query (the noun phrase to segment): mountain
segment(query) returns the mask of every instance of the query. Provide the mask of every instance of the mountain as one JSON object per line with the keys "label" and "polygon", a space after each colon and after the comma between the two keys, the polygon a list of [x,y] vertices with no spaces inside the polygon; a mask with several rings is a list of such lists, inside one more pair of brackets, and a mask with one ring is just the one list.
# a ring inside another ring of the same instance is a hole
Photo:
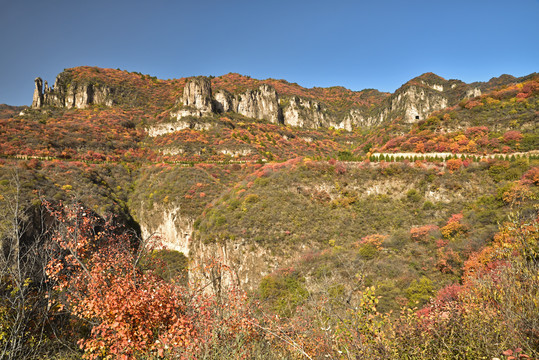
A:
{"label": "mountain", "polygon": [[[392,312],[384,321],[399,320],[398,309],[419,307],[437,314],[429,304],[458,297],[447,293],[464,287],[472,269],[492,270],[504,262],[494,256],[500,248],[518,252],[509,227],[498,234],[498,226],[519,217],[525,222],[521,233],[533,244],[539,188],[538,74],[517,78],[508,75],[469,84],[427,73],[412,79],[391,94],[372,89],[354,91],[339,87],[309,89],[283,80],[259,80],[237,74],[164,80],[128,71],[79,66],[60,73],[52,87],[37,77],[31,108],[0,105],[0,235],[3,252],[30,253],[27,249],[46,249],[52,238],[48,229],[61,223],[46,208],[74,203],[85,215],[98,220],[92,231],[98,237],[108,216],[115,215],[115,226],[127,228],[141,240],[158,235],[169,251],[156,251],[150,255],[164,260],[167,266],[193,281],[207,282],[217,294],[231,284],[239,284],[251,298],[261,301],[263,310],[279,318],[280,326],[292,326],[286,334],[301,334],[293,321],[300,321],[304,310],[319,314],[319,302],[326,305],[328,324],[313,322],[318,330],[333,322],[332,311],[347,322],[354,306],[374,306],[379,312],[368,310],[371,319]],[[207,264],[217,261],[224,267],[216,273],[207,271]],[[502,346],[490,336],[485,348]],[[521,323],[503,331],[514,335]],[[43,272],[31,273],[36,285]],[[63,313],[55,321],[66,321]]]}
{"label": "mountain", "polygon": [[426,73],[407,82],[393,94],[384,93],[374,90],[353,91],[340,87],[307,89],[283,80],[258,80],[237,74],[209,78],[199,77],[165,81],[150,77],[118,70],[81,67],[66,70],[57,76],[54,86],[43,85],[41,78],[36,78],[32,107],[55,106],[68,108],[85,108],[92,104],[110,106],[114,105],[155,106],[163,110],[175,106],[167,115],[177,119],[188,116],[200,117],[204,115],[232,112],[249,117],[286,125],[307,128],[332,127],[350,130],[360,127],[388,123],[401,115],[405,123],[414,123],[425,118],[430,113],[456,104],[464,99],[476,96],[495,87],[524,81],[507,75],[492,79],[486,83],[474,83],[469,85],[457,80],[446,80],[432,73]]}
{"label": "mountain", "polygon": [[[375,90],[353,91],[338,87],[306,89],[282,80],[257,80],[233,73],[211,79],[203,77],[173,80],[161,80],[145,75],[118,70],[81,67],[67,70],[58,76],[52,88],[37,78],[32,108],[12,120],[13,129],[2,137],[2,153],[36,156],[59,156],[65,158],[89,159],[93,156],[115,158],[144,156],[167,161],[220,161],[228,159],[245,160],[285,160],[293,156],[307,156],[317,158],[337,157],[349,153],[356,157],[362,155],[372,147],[381,147],[390,140],[425,127],[425,121],[435,121],[428,116],[437,111],[455,112],[457,105],[467,101],[494,86],[526,83],[529,99],[520,98],[516,108],[500,105],[494,118],[485,111],[483,116],[496,123],[503,118],[507,124],[523,115],[529,119],[522,129],[505,127],[505,131],[516,130],[523,132],[527,143],[512,150],[524,150],[534,147],[535,128],[530,126],[535,117],[536,75],[518,79],[506,76],[483,83],[466,84],[457,80],[446,80],[433,74],[427,73],[409,81],[393,94],[381,93]],[[105,124],[109,139],[106,143],[98,142],[96,135]],[[16,134],[16,130],[37,122],[25,134]],[[69,126],[78,136],[72,138],[62,130]],[[464,130],[457,125],[452,131],[455,138]],[[518,94],[505,91],[505,102]],[[491,147],[487,151],[501,151],[504,143],[499,146]],[[10,140],[14,137],[27,139],[16,144]],[[493,96],[482,94],[482,101]],[[428,152],[437,150],[427,145]],[[51,133],[42,138],[39,133]]]}

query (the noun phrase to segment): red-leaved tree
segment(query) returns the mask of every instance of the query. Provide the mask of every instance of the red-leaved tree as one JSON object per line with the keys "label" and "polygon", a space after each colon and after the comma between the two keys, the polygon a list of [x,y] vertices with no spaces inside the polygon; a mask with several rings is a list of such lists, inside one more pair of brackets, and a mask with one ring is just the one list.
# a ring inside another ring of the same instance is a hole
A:
{"label": "red-leaved tree", "polygon": [[55,210],[47,203],[49,210],[58,220],[58,228],[53,237],[52,257],[47,267],[47,273],[57,292],[56,301],[59,308],[65,308],[77,319],[88,324],[90,331],[89,336],[83,336],[78,342],[87,359],[113,358],[132,359],[142,356],[169,356],[181,358],[194,357],[200,352],[209,353],[216,343],[239,342],[238,338],[246,344],[257,337],[258,324],[251,314],[244,292],[231,287],[218,298],[203,290],[209,286],[201,284],[196,289],[165,281],[155,273],[155,266],[148,266],[144,247],[133,233],[125,231],[109,220],[104,220],[80,206],[61,207]]}

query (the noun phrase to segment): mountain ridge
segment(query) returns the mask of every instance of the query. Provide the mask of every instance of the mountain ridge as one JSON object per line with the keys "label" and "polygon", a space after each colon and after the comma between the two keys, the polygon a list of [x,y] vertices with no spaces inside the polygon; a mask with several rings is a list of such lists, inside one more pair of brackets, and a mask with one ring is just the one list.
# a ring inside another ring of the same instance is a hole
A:
{"label": "mountain ridge", "polygon": [[[217,77],[193,77],[170,80],[162,80],[146,75],[118,70],[93,67],[78,67],[65,70],[57,76],[54,86],[43,85],[41,78],[36,78],[32,107],[37,109],[47,106],[84,108],[91,105],[120,106],[144,106],[164,113],[175,105],[180,109],[186,106],[187,111],[173,113],[172,117],[179,119],[188,115],[199,117],[203,114],[233,111],[249,117],[270,120],[275,123],[308,128],[332,127],[347,130],[389,123],[400,116],[409,124],[425,119],[428,114],[452,106],[465,99],[481,95],[482,91],[519,82],[521,78],[503,75],[486,83],[478,82],[467,84],[459,80],[447,80],[433,73],[425,73],[408,81],[393,93],[387,93],[372,89],[354,91],[338,86],[323,88],[318,87],[308,88],[283,80],[268,79],[260,80],[235,73],[230,73]],[[185,104],[179,100],[186,91],[186,84],[195,84],[192,104]],[[216,104],[209,107],[197,108],[199,102],[209,101]],[[260,108],[262,103],[271,103],[271,114]],[[198,95],[205,97],[210,100],[195,100]],[[205,90],[199,90],[205,80]]]}

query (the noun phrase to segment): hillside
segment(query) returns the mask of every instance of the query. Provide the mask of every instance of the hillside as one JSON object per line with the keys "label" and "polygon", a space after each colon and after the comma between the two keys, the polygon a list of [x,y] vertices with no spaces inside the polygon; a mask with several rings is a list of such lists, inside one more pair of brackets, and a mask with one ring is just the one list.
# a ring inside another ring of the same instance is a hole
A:
{"label": "hillside", "polygon": [[[538,109],[539,77],[535,76],[530,79],[515,85],[507,86],[470,99],[461,101],[458,105],[452,106],[431,114],[427,119],[415,123],[409,132],[401,136],[395,136],[383,145],[379,150],[391,152],[449,152],[486,154],[487,153],[501,153],[536,150],[539,146],[539,136],[537,124],[538,118]],[[375,142],[381,138],[379,133]]]}
{"label": "hillside", "polygon": [[[6,344],[2,333],[19,334],[25,349],[36,349],[35,358],[80,358],[79,344],[87,357],[119,356],[119,342],[129,350],[128,358],[192,356],[203,358],[234,358],[241,347],[245,358],[339,358],[344,351],[365,358],[460,358],[502,357],[505,350],[537,356],[537,279],[529,274],[537,269],[537,232],[539,184],[538,74],[517,78],[508,75],[470,84],[425,73],[405,83],[391,95],[371,89],[354,91],[339,87],[309,89],[283,80],[259,80],[237,74],[167,80],[120,70],[80,67],[59,74],[52,88],[38,77],[31,107],[0,106],[0,220],[2,295],[0,313],[11,314],[0,325],[0,344]],[[12,274],[15,254],[22,254],[18,265],[29,281]],[[18,319],[27,319],[25,331],[17,333]],[[147,254],[143,251],[148,239],[157,247]],[[127,297],[131,303],[154,305],[131,308],[125,305]],[[490,324],[483,337],[474,335]],[[46,334],[46,340],[36,340],[36,333]],[[154,318],[156,309],[169,309]],[[234,305],[223,309],[221,300]],[[133,346],[119,341],[129,338]]]}

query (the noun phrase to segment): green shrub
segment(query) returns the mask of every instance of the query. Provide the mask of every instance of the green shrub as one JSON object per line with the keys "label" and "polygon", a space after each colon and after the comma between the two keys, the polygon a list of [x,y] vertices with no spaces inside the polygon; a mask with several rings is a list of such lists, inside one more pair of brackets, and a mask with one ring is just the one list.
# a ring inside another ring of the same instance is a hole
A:
{"label": "green shrub", "polygon": [[421,194],[415,189],[410,189],[406,194],[408,200],[414,202],[419,202],[421,199]]}
{"label": "green shrub", "polygon": [[375,258],[377,256],[379,251],[375,245],[368,243],[367,244],[361,245],[359,249],[359,254],[363,259],[367,260]]}
{"label": "green shrub", "polygon": [[308,296],[308,292],[305,287],[305,278],[299,275],[299,273],[294,271],[284,271],[279,273],[267,276],[260,281],[259,290],[259,294],[262,300],[269,305],[274,312],[284,317],[291,317],[295,312],[297,307],[305,301]]}
{"label": "green shrub", "polygon": [[413,280],[409,287],[406,290],[406,295],[409,301],[409,306],[422,306],[433,296],[434,292],[432,281],[426,277],[423,276],[419,281]]}

